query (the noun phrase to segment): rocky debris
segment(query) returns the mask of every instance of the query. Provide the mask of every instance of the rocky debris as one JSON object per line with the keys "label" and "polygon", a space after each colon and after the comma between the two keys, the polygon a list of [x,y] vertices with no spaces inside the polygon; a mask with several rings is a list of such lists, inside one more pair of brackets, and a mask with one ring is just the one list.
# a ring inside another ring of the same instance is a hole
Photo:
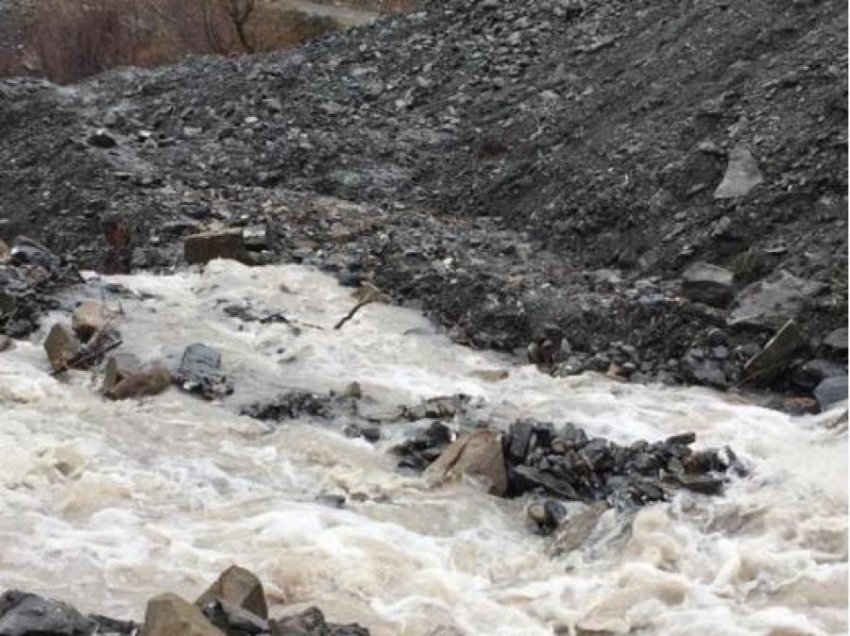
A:
{"label": "rocky debris", "polygon": [[178,370],[175,376],[175,380],[183,390],[200,395],[208,400],[219,399],[233,392],[232,381],[220,372],[221,364],[221,354],[213,348],[201,343],[197,343],[189,346],[184,350]]}
{"label": "rocky debris", "polygon": [[96,623],[66,604],[50,600],[28,593],[10,589],[0,596],[0,635],[8,636],[89,636],[94,633]]}
{"label": "rocky debris", "polygon": [[729,314],[728,325],[735,326],[768,329],[778,329],[788,320],[797,318],[814,297],[825,292],[827,288],[826,284],[800,278],[783,270],[763,280],[752,284],[739,293]]}
{"label": "rocky debris", "polygon": [[355,438],[362,438],[372,443],[378,442],[381,438],[381,430],[378,426],[358,423],[353,423],[348,425],[343,429],[343,433],[348,437]]}
{"label": "rocky debris", "polygon": [[487,493],[497,496],[503,496],[507,489],[507,479],[500,435],[493,430],[481,429],[462,436],[445,449],[439,457],[425,470],[425,477],[434,485],[462,475],[483,482],[487,487]]}
{"label": "rocky debris", "polygon": [[81,348],[80,343],[69,328],[60,323],[55,323],[51,328],[44,342],[44,347],[52,368],[56,372],[64,371],[69,368],[72,362],[78,355]]}
{"label": "rocky debris", "polygon": [[792,356],[808,345],[807,341],[794,320],[788,320],[770,341],[765,345],[763,349],[746,364],[743,371],[742,384],[754,386],[767,386],[792,362]]}
{"label": "rocky debris", "polygon": [[0,238],[0,264],[5,264],[9,261],[11,257],[11,253],[10,249],[6,243]]}
{"label": "rocky debris", "polygon": [[463,394],[458,394],[450,396],[441,396],[422,400],[418,405],[411,407],[404,406],[402,409],[402,416],[410,421],[415,421],[423,419],[435,419],[446,420],[451,419],[459,414],[463,413],[472,406],[472,402],[471,397]]}
{"label": "rocky debris", "polygon": [[727,168],[722,181],[715,190],[714,199],[724,199],[742,197],[746,195],[755,187],[763,182],[763,176],[755,159],[747,148],[737,144],[729,153]]}
{"label": "rocky debris", "polygon": [[262,619],[268,619],[268,608],[262,584],[258,578],[250,571],[239,566],[233,565],[220,574],[219,578],[194,602],[200,607],[206,606],[210,601],[219,600],[247,611]]}
{"label": "rocky debris", "polygon": [[105,395],[110,399],[119,400],[157,395],[167,389],[173,381],[172,372],[162,364],[152,364],[134,371],[125,368],[115,368],[115,375],[121,378],[109,386],[105,380],[103,390]]}
{"label": "rocky debris", "polygon": [[224,632],[211,624],[198,607],[172,593],[165,593],[152,598],[147,605],[143,627],[140,636],[224,636]]}
{"label": "rocky debris", "polygon": [[272,631],[276,636],[369,636],[369,631],[358,624],[335,624],[327,622],[322,611],[314,606],[298,614],[282,618],[276,621],[271,621]]}
{"label": "rocky debris", "polygon": [[305,391],[295,390],[280,395],[270,401],[243,406],[240,410],[240,414],[266,421],[273,421],[277,422],[305,417],[325,419],[332,419],[338,415],[357,415],[357,405],[353,398],[332,394],[326,395]]}
{"label": "rocky debris", "polygon": [[80,303],[74,310],[72,314],[71,325],[74,332],[80,339],[83,343],[87,341],[98,332],[104,330],[114,317],[114,313],[101,303],[87,300]]}
{"label": "rocky debris", "polygon": [[814,390],[814,395],[821,411],[826,411],[832,406],[848,399],[848,379],[846,374],[827,378],[821,381]]}
{"label": "rocky debris", "polygon": [[420,471],[424,470],[442,454],[445,449],[454,439],[455,435],[451,428],[439,421],[435,421],[425,426],[421,426],[409,432],[405,440],[391,448],[390,452],[400,457],[399,468]]}
{"label": "rocky debris", "polygon": [[243,237],[243,232],[239,229],[230,229],[226,230],[206,232],[187,236],[184,241],[184,258],[188,264],[203,264],[217,258],[236,260],[245,263],[250,263]]}
{"label": "rocky debris", "polygon": [[731,302],[733,293],[733,273],[727,269],[706,263],[695,263],[683,272],[682,281],[682,294],[692,300],[717,307],[725,307]]}

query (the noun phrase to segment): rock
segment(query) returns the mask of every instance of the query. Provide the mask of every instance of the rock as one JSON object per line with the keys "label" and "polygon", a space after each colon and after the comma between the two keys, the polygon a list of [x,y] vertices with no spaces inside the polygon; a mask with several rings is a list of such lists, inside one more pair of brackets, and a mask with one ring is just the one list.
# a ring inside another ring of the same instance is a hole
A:
{"label": "rock", "polygon": [[719,199],[733,198],[745,196],[755,187],[763,182],[763,177],[757,163],[747,148],[741,145],[737,145],[730,152],[726,171],[723,179],[714,192],[714,198]]}
{"label": "rock", "polygon": [[822,340],[821,347],[825,355],[831,359],[845,361],[847,360],[848,348],[848,328],[840,328],[832,331]]}
{"label": "rock", "polygon": [[526,509],[526,514],[535,526],[537,531],[544,536],[552,533],[566,516],[567,512],[563,504],[556,500],[548,499],[544,501],[537,501],[530,504]]}
{"label": "rock", "polygon": [[22,236],[16,238],[14,246],[10,253],[10,262],[14,264],[27,265],[36,265],[43,268],[48,272],[56,270],[60,264],[60,259],[55,255],[44,245],[32,239]]}
{"label": "rock", "polygon": [[312,607],[296,615],[284,617],[276,621],[270,621],[271,632],[276,636],[369,636],[369,630],[357,624],[340,625],[327,623],[323,613],[317,607]]}
{"label": "rock", "polygon": [[809,300],[828,289],[825,284],[796,277],[783,269],[771,276],[748,286],[737,295],[727,321],[730,326],[739,326],[763,329],[779,329],[787,320],[796,318]]}
{"label": "rock", "polygon": [[140,636],[225,636],[223,632],[210,623],[198,607],[171,593],[165,593],[152,598],[147,605],[144,624]]}
{"label": "rock", "polygon": [[140,359],[133,354],[121,352],[114,355],[109,358],[106,364],[102,389],[104,393],[108,392],[116,385],[124,379],[137,372],[142,369],[142,363]]}
{"label": "rock", "polygon": [[848,399],[848,380],[847,375],[829,377],[820,382],[814,391],[814,395],[822,412],[839,403]]}
{"label": "rock", "polygon": [[515,496],[531,491],[541,489],[548,493],[570,500],[582,500],[572,485],[566,480],[528,465],[521,465],[512,469],[509,474],[510,480],[510,491]]}
{"label": "rock", "polygon": [[580,504],[578,508],[566,515],[555,532],[553,539],[554,554],[565,554],[573,551],[581,547],[596,527],[601,516],[609,507],[603,502],[598,502],[590,505]]}
{"label": "rock", "polygon": [[119,620],[95,614],[91,614],[87,617],[96,624],[95,634],[98,636],[137,636],[142,626],[132,621]]}
{"label": "rock", "polygon": [[245,263],[251,263],[244,244],[242,230],[232,229],[195,234],[187,236],[184,241],[184,255],[186,262],[190,264],[205,263],[217,258],[236,260]]}
{"label": "rock", "polygon": [[733,275],[731,271],[708,263],[699,262],[693,264],[684,271],[682,278],[682,294],[691,300],[708,304],[717,307],[726,307],[732,299],[733,287]]}
{"label": "rock", "polygon": [[488,486],[488,492],[496,496],[503,496],[508,488],[500,434],[492,430],[480,429],[460,438],[450,445],[426,471],[426,478],[432,483],[439,483],[456,476],[465,475],[485,481]]}
{"label": "rock", "polygon": [[221,573],[217,580],[195,601],[196,605],[203,606],[209,602],[218,599],[250,612],[261,619],[268,619],[268,608],[262,584],[258,578],[250,571],[237,565],[233,565]]}
{"label": "rock", "polygon": [[96,624],[68,605],[16,590],[8,590],[0,598],[0,635],[5,636],[88,636],[94,632]]}
{"label": "rock", "polygon": [[13,340],[9,337],[5,335],[0,335],[0,352],[2,352],[11,349],[14,345]]}
{"label": "rock", "polygon": [[807,346],[807,341],[794,320],[789,320],[783,326],[758,354],[745,364],[741,384],[751,386],[767,386],[779,375],[788,364],[795,353]]}
{"label": "rock", "polygon": [[109,321],[113,318],[114,314],[107,309],[103,304],[95,301],[86,300],[80,303],[74,310],[72,314],[72,328],[76,335],[84,342],[88,341],[95,333],[105,328]]}
{"label": "rock", "polygon": [[105,129],[98,129],[87,137],[86,142],[91,146],[104,149],[109,149],[117,146],[117,142],[113,136],[108,133]]}
{"label": "rock", "polygon": [[66,370],[80,350],[80,343],[70,330],[64,325],[60,323],[55,323],[52,327],[43,345],[51,365],[54,371],[58,372]]}
{"label": "rock", "polygon": [[817,358],[808,361],[796,368],[791,375],[791,379],[794,384],[804,390],[811,391],[823,380],[830,377],[842,375],[846,375],[847,371],[846,366],[841,365],[823,359]]}
{"label": "rock", "polygon": [[266,224],[255,224],[246,226],[242,231],[242,242],[246,249],[253,251],[260,251],[268,249],[268,230]]}
{"label": "rock", "polygon": [[8,246],[1,238],[0,240],[0,264],[5,264],[10,260],[11,256],[10,248]]}
{"label": "rock", "polygon": [[[153,364],[140,370],[128,374],[110,386],[104,386],[104,394],[111,399],[118,400],[156,395],[166,390],[171,384],[173,379],[170,370],[160,364]],[[120,369],[116,369],[116,375],[119,375]]]}
{"label": "rock", "polygon": [[269,627],[267,620],[263,619],[248,611],[226,601],[218,600],[213,600],[202,606],[201,610],[205,617],[215,626],[222,630],[228,636],[244,636],[267,635]]}
{"label": "rock", "polygon": [[696,354],[694,350],[690,350],[682,359],[682,364],[684,372],[688,380],[700,385],[708,386],[722,390],[726,389],[729,383],[724,369],[722,363],[714,359],[709,359],[704,356]]}
{"label": "rock", "polygon": [[198,394],[207,399],[216,399],[232,393],[233,389],[232,384],[219,370],[221,365],[221,355],[213,348],[200,343],[196,343],[186,348],[183,354],[176,378],[184,390]]}

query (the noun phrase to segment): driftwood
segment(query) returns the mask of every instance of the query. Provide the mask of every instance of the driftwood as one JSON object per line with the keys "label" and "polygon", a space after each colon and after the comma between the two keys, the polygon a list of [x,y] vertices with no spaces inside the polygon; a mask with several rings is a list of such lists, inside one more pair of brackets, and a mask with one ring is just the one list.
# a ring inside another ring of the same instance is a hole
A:
{"label": "driftwood", "polygon": [[334,327],[335,330],[339,330],[347,322],[352,319],[357,312],[363,307],[374,302],[389,302],[389,297],[378,289],[370,284],[364,284],[354,294],[359,301],[343,318],[338,321]]}

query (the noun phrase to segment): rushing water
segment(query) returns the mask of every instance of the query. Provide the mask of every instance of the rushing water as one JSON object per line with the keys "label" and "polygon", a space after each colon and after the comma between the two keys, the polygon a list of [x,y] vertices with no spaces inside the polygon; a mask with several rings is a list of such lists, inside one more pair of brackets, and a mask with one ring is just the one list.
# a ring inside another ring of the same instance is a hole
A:
{"label": "rushing water", "polygon": [[[354,304],[349,292],[324,275],[298,266],[254,268],[217,260],[204,271],[92,279],[75,297],[100,295],[106,280],[138,292],[138,298],[107,299],[124,312],[118,323],[127,349],[150,359],[174,360],[188,343],[203,342],[218,348],[237,389],[224,403],[208,403],[173,389],[154,398],[113,402],[100,398],[92,373],[75,371],[64,381],[51,377],[39,337],[0,355],[0,498],[0,587],[18,587],[68,601],[84,610],[140,619],[147,598],[166,589],[194,599],[223,568],[236,561],[262,577],[276,613],[308,603],[319,604],[334,621],[359,621],[378,634],[443,635],[539,635],[588,631],[641,634],[839,634],[847,631],[847,433],[826,425],[836,415],[796,418],[751,406],[707,390],[656,388],[619,384],[593,374],[557,380],[492,353],[477,352],[452,344],[413,311],[382,305],[368,305],[338,332],[331,327]],[[552,557],[547,540],[531,534],[524,524],[521,502],[492,498],[470,483],[455,483],[430,490],[422,480],[397,473],[386,451],[397,425],[386,425],[386,439],[376,447],[341,435],[335,426],[295,422],[273,426],[235,415],[240,405],[293,388],[337,392],[354,380],[382,405],[412,404],[423,398],[462,392],[481,400],[480,418],[502,426],[518,415],[579,424],[592,433],[625,442],[693,430],[702,446],[731,445],[753,469],[717,499],[681,492],[671,503],[643,508],[624,531],[614,512],[605,514],[601,530],[578,552]],[[257,313],[281,312],[299,325],[244,323],[222,312],[227,304],[251,305]],[[321,493],[345,493],[347,506],[338,510],[315,501]],[[509,369],[508,379],[487,382],[477,371]]]}

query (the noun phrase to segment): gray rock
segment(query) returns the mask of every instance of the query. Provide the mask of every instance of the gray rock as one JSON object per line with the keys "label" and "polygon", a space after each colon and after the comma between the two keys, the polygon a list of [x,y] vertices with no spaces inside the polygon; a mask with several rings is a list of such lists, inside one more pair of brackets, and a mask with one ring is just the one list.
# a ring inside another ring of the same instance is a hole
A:
{"label": "gray rock", "polygon": [[16,590],[9,590],[0,597],[0,636],[88,636],[94,632],[96,624],[68,605]]}
{"label": "gray rock", "polygon": [[767,386],[777,377],[791,360],[792,355],[807,346],[807,341],[794,320],[789,320],[764,347],[759,353],[745,364],[741,384],[751,386]]}
{"label": "gray rock", "polygon": [[98,129],[87,137],[86,142],[91,146],[104,149],[115,148],[118,144],[114,137],[108,133],[105,129]]}
{"label": "gray rock", "polygon": [[726,307],[732,299],[733,289],[733,275],[731,271],[718,266],[702,262],[692,264],[682,275],[682,292],[684,296],[692,300],[718,307]]}
{"label": "gray rock", "polygon": [[824,359],[817,358],[808,361],[796,368],[792,374],[791,378],[795,385],[803,389],[810,391],[814,389],[820,382],[827,378],[835,376],[846,375],[847,371],[846,366],[841,365]]}
{"label": "gray rock", "polygon": [[739,145],[730,150],[726,172],[723,179],[714,192],[714,198],[719,199],[734,198],[744,196],[750,192],[753,188],[763,182],[763,177],[756,161],[746,147]]}
{"label": "gray rock", "polygon": [[848,380],[847,375],[830,377],[820,382],[814,391],[814,395],[817,401],[821,411],[825,411],[834,405],[847,400],[848,396]]}
{"label": "gray rock", "polygon": [[840,328],[832,331],[823,339],[821,346],[828,355],[838,357],[847,357],[848,347],[848,328]]}
{"label": "gray rock", "polygon": [[486,482],[489,493],[498,496],[504,495],[507,489],[507,478],[500,435],[495,431],[480,429],[460,438],[443,451],[439,458],[428,467],[424,476],[432,483],[436,484],[460,475],[466,475]]}
{"label": "gray rock", "polygon": [[772,276],[748,286],[738,294],[727,321],[730,326],[740,326],[764,329],[778,329],[787,321],[796,317],[811,299],[827,289],[826,284],[797,277],[784,270],[780,270]]}
{"label": "gray rock", "polygon": [[177,379],[184,390],[201,395],[207,399],[215,399],[233,392],[233,387],[229,380],[219,371],[221,366],[221,354],[211,347],[200,343],[196,343],[185,348],[177,374]]}

